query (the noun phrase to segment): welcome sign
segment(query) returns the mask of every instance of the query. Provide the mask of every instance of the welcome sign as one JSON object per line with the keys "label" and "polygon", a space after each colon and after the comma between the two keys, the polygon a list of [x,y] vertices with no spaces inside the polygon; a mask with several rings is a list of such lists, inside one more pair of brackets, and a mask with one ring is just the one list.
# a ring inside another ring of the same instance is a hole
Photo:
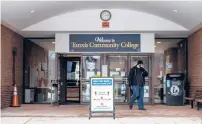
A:
{"label": "welcome sign", "polygon": [[72,52],[141,52],[141,49],[140,34],[70,34],[69,37],[69,51]]}

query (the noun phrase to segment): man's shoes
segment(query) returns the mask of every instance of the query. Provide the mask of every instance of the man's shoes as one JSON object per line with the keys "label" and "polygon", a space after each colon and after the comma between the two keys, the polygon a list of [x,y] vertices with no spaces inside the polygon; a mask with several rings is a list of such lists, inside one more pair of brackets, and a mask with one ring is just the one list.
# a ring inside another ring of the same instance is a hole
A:
{"label": "man's shoes", "polygon": [[129,109],[132,110],[133,106],[134,105],[130,105],[129,103]]}
{"label": "man's shoes", "polygon": [[147,110],[144,108],[139,108],[139,110]]}

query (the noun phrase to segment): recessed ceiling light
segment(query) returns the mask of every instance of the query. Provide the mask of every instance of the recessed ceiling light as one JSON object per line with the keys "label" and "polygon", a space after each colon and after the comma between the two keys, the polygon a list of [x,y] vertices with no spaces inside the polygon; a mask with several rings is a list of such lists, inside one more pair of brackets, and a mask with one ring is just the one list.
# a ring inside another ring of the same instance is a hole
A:
{"label": "recessed ceiling light", "polygon": [[177,10],[172,10],[177,13],[179,11]]}
{"label": "recessed ceiling light", "polygon": [[51,42],[54,44],[55,44],[55,42]]}
{"label": "recessed ceiling light", "polygon": [[159,44],[162,42],[157,42]]}
{"label": "recessed ceiling light", "polygon": [[31,10],[30,13],[34,13],[35,11],[36,10]]}

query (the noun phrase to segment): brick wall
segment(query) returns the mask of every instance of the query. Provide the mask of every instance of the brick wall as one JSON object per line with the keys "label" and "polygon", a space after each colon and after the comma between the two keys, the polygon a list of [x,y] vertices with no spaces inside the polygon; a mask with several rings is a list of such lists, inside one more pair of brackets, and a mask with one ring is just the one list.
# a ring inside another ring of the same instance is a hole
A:
{"label": "brick wall", "polygon": [[22,95],[23,77],[23,37],[4,26],[2,24],[1,27],[1,108],[3,108],[7,107],[11,105],[12,92],[13,90],[12,83],[12,48],[15,47],[17,48],[17,55],[15,59],[16,63],[15,62],[16,67],[15,72],[15,78],[17,85],[18,94],[20,104],[22,101]]}
{"label": "brick wall", "polygon": [[202,89],[202,28],[200,29],[188,37],[188,78],[190,90],[189,95],[192,97],[197,89]]}
{"label": "brick wall", "polygon": [[[0,42],[0,88],[1,86],[1,72],[2,74],[1,65],[1,46],[2,42]],[[0,94],[1,94],[1,87],[0,89]],[[1,99],[1,95],[0,95],[0,99]],[[3,33],[1,33],[0,34],[2,36],[1,34]],[[1,106],[1,105],[0,104],[0,106]],[[1,32],[1,30],[0,31]]]}

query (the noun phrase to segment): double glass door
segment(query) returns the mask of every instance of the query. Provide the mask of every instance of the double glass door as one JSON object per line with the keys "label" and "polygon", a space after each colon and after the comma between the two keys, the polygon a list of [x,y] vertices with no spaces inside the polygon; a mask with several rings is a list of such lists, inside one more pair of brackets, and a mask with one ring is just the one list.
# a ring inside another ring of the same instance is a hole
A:
{"label": "double glass door", "polygon": [[[89,103],[90,101],[90,77],[101,77],[106,72],[103,72],[102,68],[103,64],[105,67],[107,64],[107,75],[105,75],[105,76],[114,78],[114,98],[116,103],[127,103],[130,99],[131,93],[130,95],[130,90],[128,87],[128,82],[127,78],[129,73],[130,68],[131,68],[135,65],[136,65],[138,60],[142,60],[144,63],[144,67],[149,73],[149,55],[141,55],[141,56],[125,54],[124,55],[120,55],[100,54],[102,55],[92,56],[82,56],[82,78],[81,83],[82,81],[81,88],[81,102],[84,103]],[[144,96],[144,102],[146,103],[150,102],[149,99],[150,84],[148,78],[146,78],[146,84],[144,88],[145,89]]]}
{"label": "double glass door", "polygon": [[[143,61],[145,70],[149,72],[149,56],[147,55],[138,56],[136,55],[121,55],[123,56],[117,55],[108,55],[107,57],[107,61],[109,68],[109,77],[113,77],[115,82],[114,86],[115,102],[118,103],[125,103],[129,101],[131,95],[128,83],[128,79],[127,79],[129,72],[130,68],[131,68],[136,65],[138,60],[142,60]],[[146,77],[146,83],[144,89],[144,101],[145,103],[149,103],[149,94],[150,88],[149,79],[150,78]]]}

